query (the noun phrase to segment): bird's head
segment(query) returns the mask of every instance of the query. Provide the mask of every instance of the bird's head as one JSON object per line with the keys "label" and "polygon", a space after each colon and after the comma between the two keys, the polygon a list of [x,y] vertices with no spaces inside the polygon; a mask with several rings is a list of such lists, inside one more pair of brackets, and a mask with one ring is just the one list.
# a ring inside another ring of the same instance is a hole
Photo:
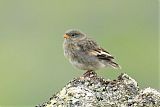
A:
{"label": "bird's head", "polygon": [[85,34],[78,30],[74,29],[69,29],[71,30],[66,31],[64,35],[64,37],[66,40],[75,41],[79,41],[84,39],[85,37],[86,39],[86,34]]}

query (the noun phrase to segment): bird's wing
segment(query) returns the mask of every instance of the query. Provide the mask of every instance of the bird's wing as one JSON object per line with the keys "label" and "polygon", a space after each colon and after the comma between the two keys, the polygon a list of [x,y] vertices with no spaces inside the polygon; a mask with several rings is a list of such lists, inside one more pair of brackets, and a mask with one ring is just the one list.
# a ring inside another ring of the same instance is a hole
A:
{"label": "bird's wing", "polygon": [[94,50],[90,50],[90,54],[94,55],[99,59],[105,61],[111,66],[112,66],[112,67],[117,69],[118,68],[122,68],[114,61],[114,57],[108,52],[102,48],[98,48]]}
{"label": "bird's wing", "polygon": [[115,62],[114,61],[114,57],[107,51],[102,48],[94,41],[90,39],[88,39],[80,43],[82,45],[80,45],[82,50],[83,50],[89,54],[94,56],[98,58],[100,60],[104,60],[105,61],[114,68],[120,68],[120,66]]}
{"label": "bird's wing", "polygon": [[95,49],[99,47],[97,43],[94,41],[88,38],[85,39],[80,42],[78,42],[78,46],[79,46],[81,50],[87,52],[93,49]]}
{"label": "bird's wing", "polygon": [[90,50],[90,54],[94,55],[99,59],[109,61],[113,60],[114,58],[111,54],[102,48],[97,48]]}
{"label": "bird's wing", "polygon": [[96,56],[100,58],[101,59],[105,58],[104,59],[107,57],[113,59],[114,59],[112,55],[108,52],[99,46],[96,42],[89,38],[86,39],[78,43],[78,47],[79,46],[81,50]]}

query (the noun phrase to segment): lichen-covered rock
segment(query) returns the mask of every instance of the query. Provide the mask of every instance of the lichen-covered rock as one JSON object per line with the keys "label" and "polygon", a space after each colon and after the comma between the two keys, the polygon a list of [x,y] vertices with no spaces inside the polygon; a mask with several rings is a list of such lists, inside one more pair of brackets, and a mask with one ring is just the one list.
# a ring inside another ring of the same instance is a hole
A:
{"label": "lichen-covered rock", "polygon": [[138,107],[160,107],[160,93],[158,92],[154,89],[150,88],[146,88],[146,89],[140,91],[140,92],[135,98],[133,101],[135,101],[137,103]]}
{"label": "lichen-covered rock", "polygon": [[121,74],[118,78],[117,80],[106,80],[102,78],[97,76],[98,75],[94,72],[88,72],[82,76],[73,80],[66,85],[62,90],[52,97],[51,97],[49,101],[41,105],[35,106],[38,107],[160,107],[160,93],[153,89],[149,88],[143,90],[139,90],[139,88],[137,82],[126,74]]}

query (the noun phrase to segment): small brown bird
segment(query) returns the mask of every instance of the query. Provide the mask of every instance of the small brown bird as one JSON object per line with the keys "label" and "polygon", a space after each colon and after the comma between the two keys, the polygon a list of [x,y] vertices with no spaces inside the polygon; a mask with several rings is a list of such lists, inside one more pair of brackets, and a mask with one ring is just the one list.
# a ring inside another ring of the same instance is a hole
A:
{"label": "small brown bird", "polygon": [[64,54],[69,60],[71,64],[77,68],[82,70],[93,71],[98,70],[98,69],[110,66],[114,68],[120,68],[120,66],[114,61],[114,57],[108,52],[102,48],[94,41],[86,36],[86,34],[85,34],[80,31],[75,29],[71,29],[71,30],[66,31],[64,35],[64,41],[63,46],[64,50]]}

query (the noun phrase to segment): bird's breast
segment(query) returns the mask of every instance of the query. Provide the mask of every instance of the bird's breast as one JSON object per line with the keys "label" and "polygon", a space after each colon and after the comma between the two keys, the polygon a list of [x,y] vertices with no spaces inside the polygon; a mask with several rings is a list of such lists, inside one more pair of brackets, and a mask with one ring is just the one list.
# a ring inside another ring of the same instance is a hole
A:
{"label": "bird's breast", "polygon": [[77,56],[78,55],[79,47],[75,45],[77,44],[72,43],[68,43],[64,42],[63,46],[64,50],[64,55],[67,57],[72,59],[73,58]]}

